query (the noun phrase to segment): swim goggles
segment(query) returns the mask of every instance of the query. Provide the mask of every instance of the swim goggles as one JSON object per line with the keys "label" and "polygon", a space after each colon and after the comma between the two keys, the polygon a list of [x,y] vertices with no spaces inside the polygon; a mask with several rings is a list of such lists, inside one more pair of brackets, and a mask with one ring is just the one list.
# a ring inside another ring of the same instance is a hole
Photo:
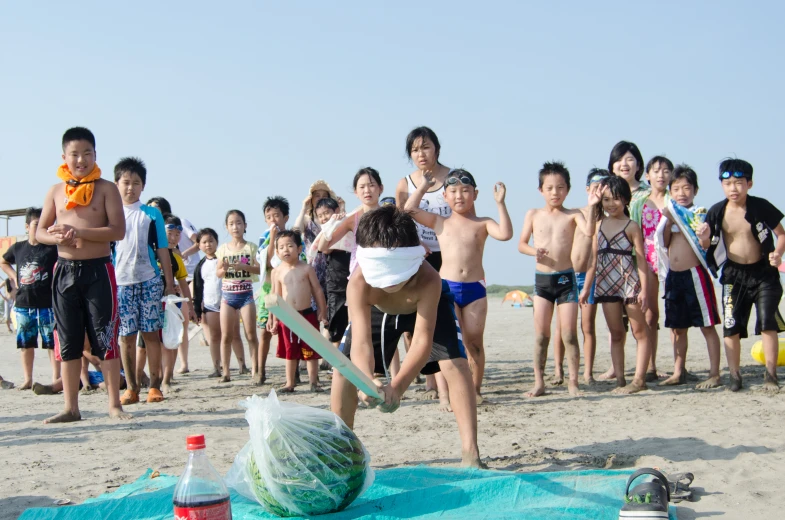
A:
{"label": "swim goggles", "polygon": [[587,186],[588,186],[595,183],[601,182],[605,179],[609,177],[605,175],[596,175],[591,178],[587,184]]}
{"label": "swim goggles", "polygon": [[384,197],[379,201],[381,206],[393,206],[397,203],[394,197]]}
{"label": "swim goggles", "polygon": [[166,230],[173,230],[182,231],[183,229],[182,225],[168,224],[166,224],[165,227]]}
{"label": "swim goggles", "polygon": [[744,178],[746,177],[744,173],[736,171],[735,172],[731,172],[725,171],[720,174],[720,178],[723,179],[728,179],[732,177],[735,178]]}
{"label": "swim goggles", "polygon": [[469,185],[476,188],[476,184],[470,177],[466,176],[451,176],[446,179],[445,184],[447,186],[453,186],[458,184]]}

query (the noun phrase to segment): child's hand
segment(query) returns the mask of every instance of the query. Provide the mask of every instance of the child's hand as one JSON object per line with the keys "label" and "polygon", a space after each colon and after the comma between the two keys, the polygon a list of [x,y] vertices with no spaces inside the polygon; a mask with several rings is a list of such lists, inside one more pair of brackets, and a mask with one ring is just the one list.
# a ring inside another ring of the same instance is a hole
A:
{"label": "child's hand", "polygon": [[775,252],[773,252],[769,254],[769,260],[770,264],[774,267],[779,267],[782,262],[782,255],[779,254]]}
{"label": "child's hand", "polygon": [[[604,191],[600,189],[600,183],[594,183],[589,187],[588,198],[588,205],[594,205],[600,202],[602,195],[602,191]],[[607,189],[607,186],[604,188]]]}
{"label": "child's hand", "polygon": [[[696,235],[699,240],[704,241],[710,239],[710,228],[708,224],[704,222],[698,225],[696,229]],[[770,262],[771,260],[771,254],[770,256]]]}
{"label": "child's hand", "polygon": [[224,270],[225,271],[231,266],[226,258],[222,258],[222,267]]}
{"label": "child's hand", "polygon": [[165,296],[174,295],[176,296],[176,292],[173,286],[168,284],[167,284],[164,292]]}
{"label": "child's hand", "polygon": [[278,328],[277,323],[277,319],[270,317],[268,320],[266,327],[268,332],[272,334],[276,334]]}
{"label": "child's hand", "polygon": [[189,317],[190,321],[191,321],[198,324],[199,322],[193,309],[192,306],[189,305]]}
{"label": "child's hand", "polygon": [[312,199],[312,195],[310,195],[306,197],[303,202],[303,209],[307,209],[311,203]]}
{"label": "child's hand", "polygon": [[497,182],[494,186],[494,199],[497,203],[501,203],[504,201],[506,194],[506,186],[501,182]]}
{"label": "child's hand", "polygon": [[327,319],[326,318],[326,314],[324,310],[318,310],[317,313],[317,321],[323,324],[327,325],[328,323]]}
{"label": "child's hand", "polygon": [[424,183],[428,188],[433,187],[435,184],[435,180],[432,172],[428,171],[422,170],[422,174]]}
{"label": "child's hand", "polygon": [[638,297],[638,302],[641,308],[641,310],[644,314],[648,309],[649,307],[648,304],[648,298],[645,292],[645,291],[642,290]]}
{"label": "child's hand", "polygon": [[425,257],[429,256],[432,252],[428,246],[423,243],[421,243],[421,244],[425,250]]}
{"label": "child's hand", "polygon": [[542,248],[538,248],[536,251],[536,256],[535,254],[536,259],[538,262],[540,261],[547,256],[549,252],[548,249]]}
{"label": "child's hand", "polygon": [[589,293],[589,292],[586,287],[584,287],[579,296],[579,304],[583,305],[588,303]]}

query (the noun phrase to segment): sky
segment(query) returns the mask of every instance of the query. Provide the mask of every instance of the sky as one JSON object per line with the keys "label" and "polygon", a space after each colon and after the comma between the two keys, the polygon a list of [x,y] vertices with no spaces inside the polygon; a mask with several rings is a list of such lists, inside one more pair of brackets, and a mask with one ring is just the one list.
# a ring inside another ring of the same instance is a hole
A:
{"label": "sky", "polygon": [[[97,161],[107,179],[120,157],[138,156],[148,165],[148,181],[141,199],[164,195],[176,213],[200,227],[213,226],[226,241],[225,211],[238,207],[248,216],[248,238],[254,241],[264,229],[262,206],[267,195],[284,195],[290,200],[293,223],[312,182],[323,178],[354,208],[351,181],[358,168],[370,165],[380,171],[388,196],[401,178],[414,170],[405,153],[405,137],[412,128],[425,124],[436,132],[442,144],[441,163],[473,172],[479,184],[477,215],[499,218],[491,193],[494,182],[503,181],[508,187],[507,204],[514,226],[514,239],[503,244],[489,239],[484,258],[487,283],[530,284],[534,277],[534,260],[516,251],[525,210],[545,204],[537,189],[537,173],[544,161],[564,160],[574,179],[566,207],[586,205],[583,182],[590,167],[606,167],[611,147],[621,139],[636,142],[646,159],[664,153],[676,163],[686,162],[698,172],[701,189],[695,202],[707,207],[723,198],[717,175],[719,161],[729,156],[747,159],[756,168],[752,192],[785,209],[780,168],[785,114],[785,71],[779,65],[785,52],[785,4],[769,1],[547,2],[477,1],[311,2],[238,1],[222,3],[195,1],[81,2],[7,2],[0,17],[0,163],[3,167],[0,210],[40,205],[61,161],[61,134],[71,126],[87,126],[97,135]],[[24,233],[23,219],[11,220],[11,235]]]}

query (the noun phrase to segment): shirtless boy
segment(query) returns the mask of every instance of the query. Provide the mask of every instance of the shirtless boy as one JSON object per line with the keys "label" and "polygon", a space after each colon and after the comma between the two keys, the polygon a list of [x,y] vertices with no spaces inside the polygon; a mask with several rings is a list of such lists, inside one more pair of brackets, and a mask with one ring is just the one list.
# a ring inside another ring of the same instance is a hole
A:
{"label": "shirtless boy", "polygon": [[[566,351],[569,372],[568,391],[573,396],[580,395],[578,384],[579,352],[577,336],[578,286],[572,262],[573,241],[578,228],[587,237],[593,237],[595,229],[595,215],[590,211],[587,219],[580,210],[568,210],[562,205],[570,189],[570,177],[567,169],[561,162],[549,162],[539,171],[539,189],[546,202],[545,208],[529,210],[525,217],[518,249],[521,253],[536,257],[534,316],[536,336],[534,358],[535,386],[526,395],[530,397],[542,396],[545,392],[544,373],[554,307],[559,306],[559,326]],[[588,201],[590,206],[598,202],[598,184],[590,188]],[[533,235],[534,246],[528,245]]]}
{"label": "shirtless boy", "polygon": [[[664,285],[665,313],[665,327],[673,330],[674,368],[673,375],[658,384],[662,386],[681,385],[687,383],[686,358],[688,343],[687,335],[689,327],[699,327],[706,341],[710,363],[709,378],[695,386],[699,389],[720,387],[720,340],[715,327],[720,322],[713,282],[708,271],[688,241],[670,210],[672,204],[674,209],[679,211],[683,208],[690,213],[695,210],[693,202],[698,190],[697,174],[689,166],[681,164],[674,169],[669,183],[671,202],[666,201],[661,216],[667,221],[658,225],[658,234],[662,230],[663,244],[667,249],[667,272]],[[709,227],[704,221],[694,230],[697,237],[709,234]],[[664,264],[660,261],[660,270]]]}
{"label": "shirtless boy", "polygon": [[772,392],[779,392],[779,384],[776,370],[779,345],[777,333],[785,331],[785,325],[778,309],[783,292],[777,268],[782,262],[782,256],[785,251],[785,231],[781,223],[784,214],[765,199],[748,195],[748,191],[753,185],[753,166],[746,161],[738,159],[726,159],[719,165],[719,176],[726,199],[714,205],[708,212],[706,222],[710,230],[701,237],[701,246],[708,248],[707,263],[715,275],[721,269],[720,282],[723,288],[724,340],[730,375],[730,391],[739,391],[743,386],[740,371],[740,339],[748,337],[747,326],[754,303],[757,311],[756,334],[761,334],[766,364],[763,389]]}
{"label": "shirtless boy", "polygon": [[[415,222],[409,215],[390,205],[370,211],[360,219],[356,235],[358,264],[351,276],[347,289],[347,299],[350,316],[350,323],[342,350],[369,377],[391,362],[401,335],[406,331],[413,333],[411,345],[398,373],[386,386],[377,381],[384,396],[383,403],[360,392],[361,399],[371,406],[380,405],[382,412],[393,412],[399,407],[401,398],[418,373],[432,374],[440,370],[449,384],[452,407],[456,417],[462,448],[462,465],[480,467],[477,439],[477,421],[476,400],[469,367],[459,335],[456,318],[448,288],[431,265],[424,261],[425,249],[421,246]],[[332,385],[331,408],[349,427],[353,427],[357,403],[357,389],[335,370]],[[371,310],[374,306],[384,313],[373,319]]]}
{"label": "shirtless boy", "polygon": [[[272,270],[271,279],[272,293],[280,296],[318,330],[320,322],[326,325],[326,301],[315,271],[310,265],[300,259],[302,251],[302,240],[299,232],[288,230],[277,231],[275,243],[276,254],[281,261],[280,265]],[[267,324],[268,331],[274,334],[278,332],[278,357],[286,360],[286,385],[278,392],[290,393],[295,391],[297,370],[300,359],[306,360],[311,392],[322,392],[318,377],[320,356],[297,336],[293,334],[285,324],[272,315]],[[318,311],[314,311],[311,305],[312,297],[316,302]]]}
{"label": "shirtless boy", "polygon": [[478,404],[482,403],[481,388],[485,365],[483,338],[487,313],[487,305],[485,277],[482,261],[485,243],[488,236],[501,241],[509,241],[513,235],[512,223],[504,202],[506,191],[504,184],[499,182],[494,185],[493,195],[499,211],[499,224],[489,217],[477,217],[474,204],[478,194],[475,180],[469,172],[457,168],[449,173],[444,182],[444,197],[451,209],[450,217],[445,217],[419,208],[421,198],[436,182],[431,172],[423,172],[423,181],[406,201],[405,210],[410,211],[416,222],[435,231],[442,254],[442,263],[439,274],[448,285],[455,298],[455,308],[462,332],[462,339],[467,352]]}
{"label": "shirtless boy", "polygon": [[116,186],[111,182],[100,178],[101,170],[96,164],[95,138],[87,128],[76,127],[65,131],[62,141],[64,163],[56,174],[64,181],[51,187],[45,199],[35,238],[41,243],[57,245],[59,258],[53,275],[53,305],[56,327],[56,352],[61,361],[61,372],[65,405],[62,412],[44,421],[50,423],[77,421],[81,419],[78,404],[78,393],[84,343],[86,333],[93,354],[103,361],[102,366],[107,388],[110,417],[124,419],[132,417],[122,411],[119,394],[120,376],[120,350],[118,344],[119,317],[117,310],[116,285],[114,271],[110,256],[110,243],[125,238],[125,223],[121,198]]}
{"label": "shirtless boy", "polygon": [[[588,302],[580,305],[581,317],[581,325],[584,341],[584,383],[588,385],[594,383],[593,368],[596,351],[596,331],[595,327],[597,307],[593,299],[593,291],[591,291]],[[580,228],[576,226],[571,256],[572,265],[574,270],[579,294],[583,289],[592,254],[593,237],[585,235]],[[554,334],[554,375],[550,382],[559,385],[563,383],[563,364],[565,349],[561,336],[561,328],[557,327]],[[608,171],[600,168],[592,168],[587,176],[586,187],[587,194],[591,193],[592,187],[610,175]],[[585,219],[589,218],[595,209],[589,205],[580,209]],[[559,321],[559,310],[557,306],[556,313],[558,323]]]}

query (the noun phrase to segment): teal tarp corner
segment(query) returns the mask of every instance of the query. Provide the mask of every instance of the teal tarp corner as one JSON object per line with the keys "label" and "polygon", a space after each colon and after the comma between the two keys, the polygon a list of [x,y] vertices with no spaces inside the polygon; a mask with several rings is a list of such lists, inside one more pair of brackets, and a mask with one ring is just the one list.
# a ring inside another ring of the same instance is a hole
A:
{"label": "teal tarp corner", "polygon": [[[632,470],[601,470],[525,473],[418,466],[379,470],[372,486],[347,509],[339,513],[319,516],[326,520],[372,518],[385,519],[417,518],[422,519],[485,519],[524,518],[532,520],[574,519],[617,520],[626,482]],[[19,520],[124,520],[128,519],[167,520],[173,518],[171,501],[177,477],[163,475],[151,480],[152,469],[132,483],[79,505],[54,508],[36,508],[25,511]],[[245,520],[279,518],[264,511],[259,505],[233,493],[231,497],[233,520]],[[671,505],[669,518],[676,520],[675,510]]]}

